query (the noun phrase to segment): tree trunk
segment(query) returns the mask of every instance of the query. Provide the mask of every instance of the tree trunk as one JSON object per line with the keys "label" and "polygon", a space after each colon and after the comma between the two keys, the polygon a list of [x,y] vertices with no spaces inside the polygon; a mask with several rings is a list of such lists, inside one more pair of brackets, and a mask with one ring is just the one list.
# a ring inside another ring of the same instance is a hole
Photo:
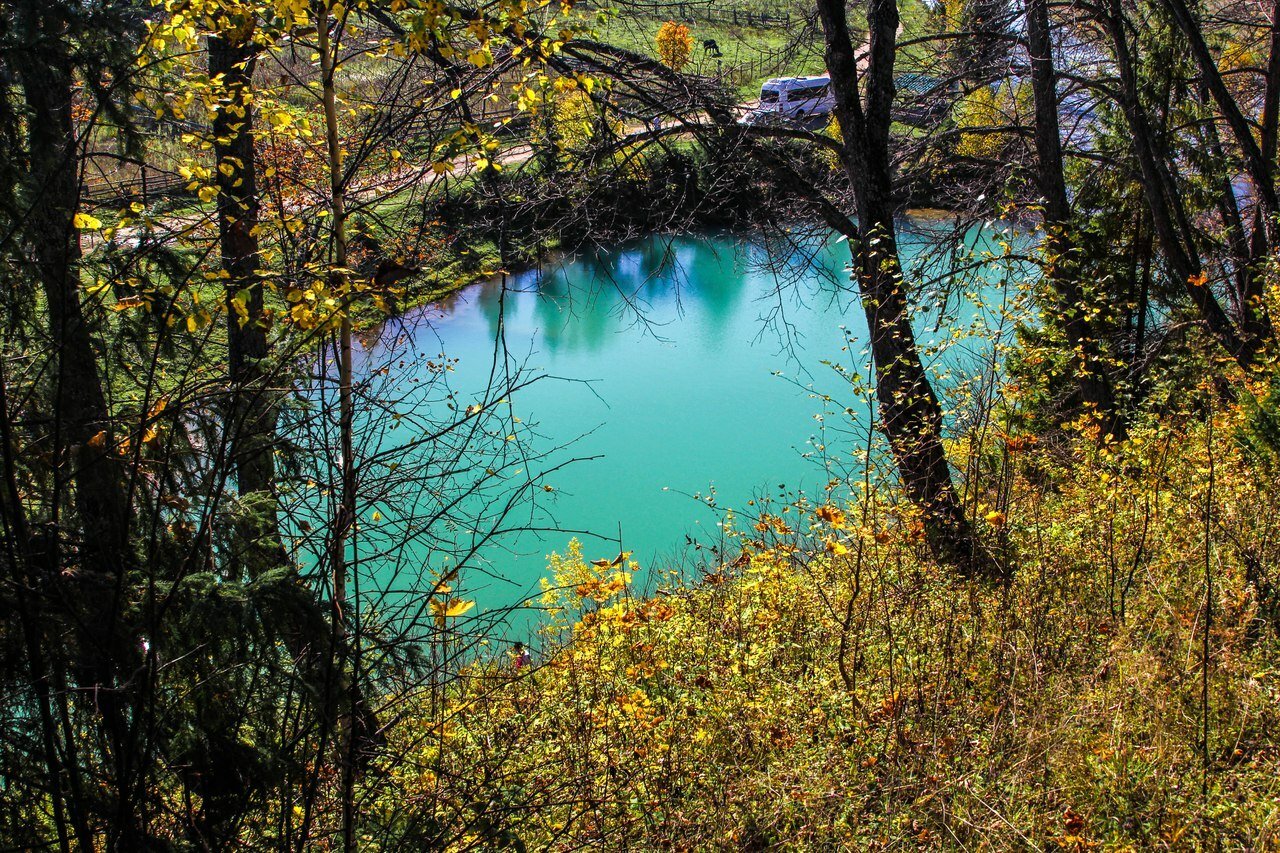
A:
{"label": "tree trunk", "polygon": [[80,299],[79,263],[81,258],[80,239],[73,221],[80,201],[75,130],[71,115],[74,83],[70,57],[63,51],[42,50],[43,60],[20,65],[24,92],[31,115],[27,126],[31,160],[26,237],[47,302],[48,328],[56,366],[54,373],[56,496],[71,486],[80,527],[79,552],[89,568],[100,572],[114,584],[123,570],[128,540],[128,512],[120,466],[113,454],[108,409],[98,369],[98,360]]}
{"label": "tree trunk", "polygon": [[[1260,207],[1255,210],[1251,237],[1249,266],[1240,295],[1245,334],[1269,340],[1274,333],[1265,302],[1266,275],[1265,268],[1269,244],[1265,214]],[[1277,156],[1277,147],[1280,142],[1280,0],[1273,0],[1270,11],[1271,21],[1266,78],[1260,121],[1260,144],[1262,159],[1269,164],[1274,164]]]}
{"label": "tree trunk", "polygon": [[[359,637],[352,643],[347,630],[348,610],[347,593],[348,585],[347,546],[355,525],[357,481],[353,439],[354,423],[351,306],[347,276],[348,252],[345,181],[336,96],[337,39],[330,39],[330,12],[326,4],[318,23],[318,48],[320,55],[322,92],[331,193],[331,212],[334,228],[331,285],[342,304],[338,348],[339,374],[339,427],[341,447],[341,479],[338,514],[334,526],[330,556],[332,579],[333,628],[335,653],[344,656],[347,649],[358,648]],[[343,851],[355,851],[355,812],[354,789],[358,735],[355,727],[365,716],[354,711],[364,705],[359,689],[358,650],[351,670],[343,676],[349,683],[348,709],[339,724],[338,752],[339,756],[342,812]],[[340,21],[334,31],[343,32]]]}
{"label": "tree trunk", "polygon": [[982,545],[968,521],[953,484],[942,441],[943,413],[921,361],[911,325],[896,239],[889,137],[894,90],[893,71],[899,18],[896,0],[870,0],[867,13],[871,36],[864,95],[860,94],[859,74],[843,0],[818,0],[818,11],[825,37],[825,54],[842,134],[840,158],[854,193],[860,239],[851,248],[864,311],[868,324],[881,420],[907,496],[921,512],[927,540],[938,559],[955,566],[964,577],[998,578],[1005,572]]}
{"label": "tree trunk", "polygon": [[1266,216],[1268,230],[1275,227],[1274,220],[1280,213],[1280,205],[1274,181],[1274,172],[1240,107],[1231,94],[1205,40],[1200,22],[1196,20],[1184,0],[1161,0],[1164,5],[1187,40],[1192,54],[1200,70],[1203,84],[1212,96],[1219,109],[1221,117],[1231,130],[1242,156],[1244,168],[1254,185],[1262,209]]}
{"label": "tree trunk", "polygon": [[1257,362],[1262,342],[1242,336],[1203,279],[1200,260],[1177,186],[1160,152],[1144,107],[1140,100],[1136,68],[1126,29],[1126,20],[1119,0],[1110,0],[1108,10],[1101,21],[1111,38],[1115,63],[1119,78],[1118,97],[1133,139],[1133,150],[1139,166],[1139,178],[1151,216],[1152,225],[1173,276],[1179,280],[1205,328],[1242,367],[1249,369]]}
{"label": "tree trunk", "polygon": [[[1251,258],[1242,255],[1239,262],[1244,266],[1243,285],[1240,289],[1240,329],[1243,337],[1258,349],[1267,345],[1274,333],[1262,299],[1266,284],[1265,258],[1276,244],[1280,203],[1275,184],[1275,126],[1276,100],[1280,95],[1276,76],[1280,71],[1280,59],[1277,55],[1276,4],[1272,6],[1272,29],[1261,120],[1261,139],[1256,139],[1249,121],[1230,90],[1206,42],[1202,26],[1184,0],[1161,0],[1187,41],[1201,74],[1201,83],[1218,107],[1220,117],[1228,126],[1240,152],[1245,172],[1253,185],[1258,202],[1252,237]],[[1225,173],[1221,178],[1229,187],[1234,176]]]}
{"label": "tree trunk", "polygon": [[[81,301],[79,271],[82,250],[74,219],[79,203],[78,143],[72,112],[75,83],[73,61],[63,22],[53,4],[27,0],[18,6],[16,16],[27,50],[15,51],[12,61],[18,72],[29,113],[25,125],[30,160],[23,239],[45,297],[53,383],[53,482],[49,563],[68,586],[62,593],[73,624],[79,624],[74,655],[77,680],[85,695],[95,696],[112,763],[115,833],[109,846],[136,847],[145,836],[137,796],[131,726],[127,722],[128,691],[116,677],[117,662],[123,660],[120,615],[123,582],[132,559],[129,534],[130,508],[91,332]],[[75,542],[74,555],[60,552],[66,539]],[[75,821],[82,846],[87,828],[81,819]]]}
{"label": "tree trunk", "polygon": [[257,229],[259,215],[253,123],[252,76],[258,50],[245,36],[235,42],[224,36],[210,37],[208,44],[210,78],[221,79],[221,99],[213,124],[221,262],[228,276],[225,291],[227,319],[230,396],[226,424],[230,457],[242,505],[237,520],[233,562],[236,573],[254,577],[287,561],[278,527],[274,461],[276,414],[263,364],[270,351],[263,319],[263,286],[259,271],[261,264]]}
{"label": "tree trunk", "polygon": [[1071,231],[1071,209],[1066,189],[1051,36],[1047,0],[1029,0],[1026,13],[1026,24],[1035,112],[1035,136],[1039,190],[1044,202],[1046,277],[1058,300],[1057,308],[1074,355],[1079,359],[1078,384],[1082,400],[1100,419],[1104,433],[1122,439],[1126,430],[1117,405],[1111,380],[1102,357],[1102,346],[1088,318],[1089,304],[1080,282],[1078,261]]}

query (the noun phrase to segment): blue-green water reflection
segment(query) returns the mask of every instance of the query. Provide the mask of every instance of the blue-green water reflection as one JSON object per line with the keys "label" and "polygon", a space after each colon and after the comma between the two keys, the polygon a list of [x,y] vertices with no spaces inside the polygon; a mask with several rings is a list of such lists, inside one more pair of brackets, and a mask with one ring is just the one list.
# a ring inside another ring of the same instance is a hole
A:
{"label": "blue-green water reflection", "polygon": [[[758,494],[821,489],[831,476],[824,459],[842,473],[857,469],[869,415],[864,402],[824,361],[863,368],[866,321],[848,279],[848,247],[838,240],[781,253],[757,237],[707,235],[675,238],[655,236],[606,252],[584,255],[532,272],[471,287],[389,326],[364,362],[366,372],[391,365],[393,385],[409,388],[423,362],[396,357],[406,349],[455,359],[448,376],[460,409],[475,402],[495,371],[495,339],[505,339],[506,363],[546,377],[512,395],[506,405],[531,469],[542,470],[571,458],[585,458],[536,481],[540,511],[513,515],[507,525],[545,528],[507,536],[473,554],[468,589],[486,607],[506,606],[535,591],[549,551],[563,550],[573,534],[582,538],[588,558],[615,555],[618,537],[644,568],[673,564],[688,552],[689,539],[716,542],[725,508],[741,507]],[[918,329],[927,347],[953,341],[955,328],[997,328],[1007,299],[1006,280],[1024,275],[1006,263],[988,265],[958,288],[944,277],[924,287]],[[990,353],[990,333],[966,336],[929,358],[949,384],[979,374]],[[903,223],[903,254],[910,259],[951,240],[948,221],[909,220]],[[966,248],[1000,252],[998,233],[970,232],[963,241]],[[911,272],[916,282],[939,276],[946,262]],[[390,430],[374,443],[385,452],[405,437]],[[431,568],[439,555],[423,544],[420,559]],[[504,467],[503,475],[528,476],[522,464]],[[497,500],[491,492],[474,501]]]}

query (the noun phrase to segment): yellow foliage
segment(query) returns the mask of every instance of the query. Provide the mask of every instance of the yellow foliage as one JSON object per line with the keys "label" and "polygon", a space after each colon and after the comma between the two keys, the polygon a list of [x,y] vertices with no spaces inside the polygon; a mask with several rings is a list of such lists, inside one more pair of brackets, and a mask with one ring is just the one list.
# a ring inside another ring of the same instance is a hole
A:
{"label": "yellow foliage", "polygon": [[[1256,631],[1260,602],[1241,553],[1276,558],[1274,507],[1280,474],[1258,475],[1229,436],[1241,417],[1228,411],[1216,420],[1212,448],[1204,429],[1135,428],[1133,440],[1101,447],[1082,438],[1066,452],[1024,445],[1006,498],[1010,516],[1044,519],[1037,529],[1005,526],[1019,568],[1011,586],[958,585],[952,573],[930,561],[914,538],[917,520],[885,498],[866,507],[881,547],[865,550],[855,571],[833,538],[831,552],[773,549],[720,568],[701,583],[682,585],[672,575],[654,598],[633,598],[612,557],[587,560],[578,542],[551,560],[546,602],[556,607],[541,667],[515,667],[509,654],[470,665],[441,713],[454,727],[451,737],[423,740],[408,725],[391,731],[396,787],[386,802],[431,810],[415,818],[448,821],[453,797],[475,804],[467,820],[495,820],[532,849],[719,849],[754,842],[782,850],[869,849],[880,846],[945,847],[950,832],[965,846],[1142,848],[1151,838],[1176,838],[1211,808],[1217,833],[1252,839],[1278,829],[1271,806],[1280,791],[1280,679],[1275,676],[1276,637]],[[1215,535],[1211,696],[1216,760],[1204,798],[1198,750],[1205,474],[1213,458],[1215,529],[1234,531],[1231,544]],[[760,533],[830,529],[845,513],[831,505],[810,509],[809,525],[766,520]],[[411,770],[438,765],[450,768],[451,778]],[[447,848],[466,847],[464,824]],[[520,779],[519,793],[499,787],[504,779]],[[991,511],[986,522],[1004,526],[1004,514]],[[617,581],[608,602],[595,595]]]}
{"label": "yellow foliage", "polygon": [[660,61],[673,70],[680,71],[692,60],[693,40],[688,26],[671,21],[667,21],[661,25],[655,38],[655,44]]}
{"label": "yellow foliage", "polygon": [[457,618],[465,614],[475,607],[475,601],[455,598],[434,598],[430,603],[430,609],[438,627],[444,627],[448,619]]}
{"label": "yellow foliage", "polygon": [[1009,129],[1027,123],[1032,113],[1032,94],[1029,85],[1024,81],[1017,84],[1005,83],[995,87],[982,86],[964,96],[956,107],[956,123],[961,132],[957,153],[964,157],[993,160],[999,158],[1016,137]]}

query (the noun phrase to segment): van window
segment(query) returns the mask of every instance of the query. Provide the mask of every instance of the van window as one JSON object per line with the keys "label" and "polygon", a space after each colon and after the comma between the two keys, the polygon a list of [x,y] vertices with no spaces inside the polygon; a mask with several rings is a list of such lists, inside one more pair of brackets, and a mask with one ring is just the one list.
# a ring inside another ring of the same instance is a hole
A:
{"label": "van window", "polygon": [[779,92],[776,90],[770,90],[766,89],[761,91],[760,103],[776,103],[779,99]]}
{"label": "van window", "polygon": [[825,97],[828,91],[828,86],[825,84],[820,84],[801,87],[799,87],[788,92],[788,100],[793,101],[799,101]]}

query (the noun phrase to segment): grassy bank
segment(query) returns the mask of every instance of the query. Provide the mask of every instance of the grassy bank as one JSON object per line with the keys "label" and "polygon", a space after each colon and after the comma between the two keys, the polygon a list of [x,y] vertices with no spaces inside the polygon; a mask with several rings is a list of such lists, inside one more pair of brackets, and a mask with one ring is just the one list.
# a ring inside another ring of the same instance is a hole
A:
{"label": "grassy bank", "polygon": [[1280,837],[1280,685],[1276,601],[1265,577],[1277,556],[1276,500],[1280,479],[1238,440],[1252,429],[1244,409],[1223,408],[1138,429],[1130,443],[1100,447],[1089,437],[1073,437],[1053,447],[1010,436],[970,450],[986,470],[985,522],[1018,570],[1009,587],[963,585],[926,557],[909,513],[886,494],[841,506],[797,506],[738,524],[744,557],[688,585],[672,576],[655,597],[635,596],[624,566],[593,567],[578,550],[551,559],[549,651],[529,668],[507,653],[464,670],[453,684],[421,699],[407,723],[398,727],[377,783],[392,787],[370,804],[369,849],[383,833],[456,849],[493,845],[524,849],[1272,849]]}

